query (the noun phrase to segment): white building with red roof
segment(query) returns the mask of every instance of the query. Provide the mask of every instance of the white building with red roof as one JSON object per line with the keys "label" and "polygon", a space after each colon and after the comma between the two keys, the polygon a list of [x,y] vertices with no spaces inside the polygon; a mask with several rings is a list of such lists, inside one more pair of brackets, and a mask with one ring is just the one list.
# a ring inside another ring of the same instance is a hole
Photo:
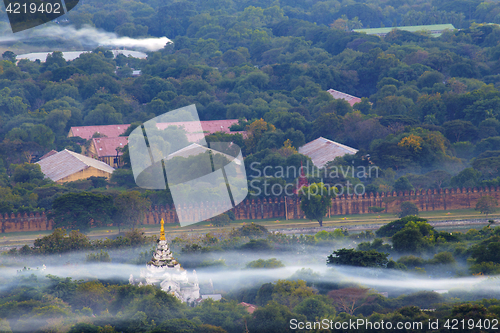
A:
{"label": "white building with red roof", "polygon": [[355,103],[359,103],[361,102],[361,98],[356,97],[333,89],[330,89],[326,91],[331,94],[334,99],[342,99],[346,100],[352,107]]}

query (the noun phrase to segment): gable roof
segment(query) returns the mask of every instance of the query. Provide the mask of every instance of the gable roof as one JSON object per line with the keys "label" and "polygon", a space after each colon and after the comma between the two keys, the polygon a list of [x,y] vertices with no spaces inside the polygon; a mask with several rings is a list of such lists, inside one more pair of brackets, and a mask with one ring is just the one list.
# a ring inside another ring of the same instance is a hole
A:
{"label": "gable roof", "polygon": [[299,148],[298,152],[311,158],[312,162],[316,167],[321,168],[325,166],[329,161],[333,161],[336,157],[340,157],[349,154],[356,154],[358,150],[327,139],[320,136],[319,138],[310,142]]}
{"label": "gable roof", "polygon": [[85,156],[65,149],[58,153],[45,158],[36,163],[40,165],[41,169],[45,176],[56,182],[73,174],[91,167],[111,174],[115,169],[105,163]]}
{"label": "gable roof", "polygon": [[258,307],[255,305],[243,302],[240,302],[242,303],[238,303],[241,305],[245,307],[246,307],[247,312],[251,314],[253,314],[253,313]]}
{"label": "gable roof", "polygon": [[[234,124],[238,124],[238,119],[226,119],[224,120],[198,121],[179,122],[157,123],[156,125],[158,129],[163,130],[170,126],[184,127],[189,142],[197,142],[204,138],[207,134],[212,134],[216,132],[221,132],[233,134],[239,133],[241,134],[245,134],[245,132],[230,132],[230,127]],[[87,140],[91,139],[96,132],[104,135],[109,138],[118,137],[126,131],[131,124],[117,124],[115,125],[81,126],[71,127],[69,134],[80,137]]]}
{"label": "gable roof", "polygon": [[370,34],[374,34],[384,36],[393,30],[396,29],[402,30],[410,32],[426,31],[430,31],[432,36],[436,37],[440,36],[443,31],[447,29],[455,30],[455,27],[451,24],[437,24],[435,25],[429,25],[407,26],[392,27],[361,29],[355,29],[352,31],[356,32]]}
{"label": "gable roof", "polygon": [[[125,147],[128,143],[128,137],[105,137],[101,138],[93,138],[92,143],[94,146],[98,157],[111,156],[117,156],[117,148],[121,148]],[[124,153],[118,151],[118,156],[120,156]]]}
{"label": "gable roof", "polygon": [[[206,136],[217,132],[230,133],[230,127],[234,124],[238,124],[238,119],[226,119],[224,120],[218,120],[204,121],[196,122],[198,121],[177,122],[157,123],[156,125],[159,130],[163,130],[168,127],[171,126],[183,127],[187,134],[187,138],[189,142],[198,142]],[[230,134],[235,134],[235,132],[231,132]]]}
{"label": "gable roof", "polygon": [[82,138],[87,140],[91,139],[94,134],[97,133],[104,135],[107,137],[117,137],[124,133],[128,128],[131,124],[118,124],[116,125],[108,125],[86,126],[81,126],[71,127],[69,133],[74,136],[78,136]]}
{"label": "gable roof", "polygon": [[346,100],[352,107],[355,103],[360,103],[361,101],[361,99],[357,97],[338,91],[337,91],[333,89],[330,89],[326,91],[331,94],[334,99],[342,99]]}
{"label": "gable roof", "polygon": [[241,161],[229,155],[211,148],[197,144],[198,143],[192,143],[192,144],[176,151],[172,153],[167,156],[167,160],[171,160],[175,157],[180,157],[187,158],[191,156],[197,156],[209,151],[213,154],[217,154],[222,155],[227,159],[231,161],[235,161],[236,164],[240,165]]}

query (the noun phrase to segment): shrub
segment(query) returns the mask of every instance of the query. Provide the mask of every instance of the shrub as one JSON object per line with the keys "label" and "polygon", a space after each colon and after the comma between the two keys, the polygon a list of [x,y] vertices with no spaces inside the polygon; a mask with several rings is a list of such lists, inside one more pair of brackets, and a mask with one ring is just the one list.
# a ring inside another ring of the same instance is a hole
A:
{"label": "shrub", "polygon": [[405,225],[409,222],[427,222],[427,220],[423,218],[420,218],[416,216],[407,216],[389,223],[383,226],[376,231],[377,238],[378,237],[391,237],[396,233],[404,228]]}
{"label": "shrub", "polygon": [[108,253],[102,250],[100,250],[100,252],[93,254],[95,253],[90,253],[86,258],[86,262],[92,263],[107,262],[111,262],[111,259]]}
{"label": "shrub", "polygon": [[385,209],[384,207],[370,206],[368,209],[369,212],[374,213],[379,213],[384,211]]}
{"label": "shrub", "polygon": [[400,207],[400,211],[398,215],[401,218],[408,216],[417,216],[419,212],[417,205],[411,202],[407,201],[406,201],[402,203]]}
{"label": "shrub", "polygon": [[273,258],[265,260],[261,259],[249,262],[246,266],[246,268],[276,268],[285,267],[285,266],[281,261],[276,259],[277,258]]}
{"label": "shrub", "polygon": [[258,224],[256,224],[252,222],[251,224],[242,226],[242,227],[237,229],[233,229],[233,230],[230,234],[231,237],[243,237],[256,238],[263,237],[267,236],[268,232],[267,228]]}

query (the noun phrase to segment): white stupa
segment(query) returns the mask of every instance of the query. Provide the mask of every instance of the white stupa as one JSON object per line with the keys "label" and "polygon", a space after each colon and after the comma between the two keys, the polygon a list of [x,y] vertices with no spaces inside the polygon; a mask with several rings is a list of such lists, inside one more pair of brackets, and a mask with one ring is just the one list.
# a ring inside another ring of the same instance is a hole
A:
{"label": "white stupa", "polygon": [[[139,283],[144,281],[146,285],[160,285],[162,290],[175,296],[183,302],[193,302],[200,297],[200,290],[197,275],[194,269],[191,282],[188,277],[187,273],[173,257],[165,237],[164,226],[164,222],[162,218],[160,236],[157,248],[151,260],[147,263],[146,268],[141,270]],[[132,284],[136,284],[132,275],[128,281]]]}

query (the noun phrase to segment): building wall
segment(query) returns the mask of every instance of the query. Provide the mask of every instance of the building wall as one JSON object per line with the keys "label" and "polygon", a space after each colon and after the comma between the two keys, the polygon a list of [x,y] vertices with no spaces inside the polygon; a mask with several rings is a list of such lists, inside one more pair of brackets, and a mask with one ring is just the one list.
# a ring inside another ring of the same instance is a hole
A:
{"label": "building wall", "polygon": [[[420,211],[439,211],[474,208],[480,197],[486,195],[494,196],[500,203],[500,187],[491,188],[428,190],[406,193],[383,193],[374,195],[352,196],[343,195],[334,199],[327,215],[328,217],[336,215],[367,214],[370,206],[384,207],[386,213],[396,213],[401,203],[405,201],[410,201],[418,205]],[[288,219],[305,219],[304,215],[300,208],[300,203],[297,197],[292,198],[283,198],[248,200],[244,201],[232,209],[237,220],[248,219],[284,219],[286,214]],[[21,231],[30,231],[51,230],[53,225],[52,221],[48,221],[44,214],[26,215],[0,215],[1,233]],[[178,222],[176,210],[171,206],[156,206],[145,215],[144,224],[159,224],[162,217],[166,223],[174,223]],[[199,209],[216,211],[214,205],[202,205],[198,207],[190,206],[180,207],[184,212],[194,217]]]}
{"label": "building wall", "polygon": [[[124,164],[124,162],[122,156],[118,156],[118,157],[118,159],[116,155],[112,156],[106,156],[98,157],[98,160],[107,164],[114,168],[118,168],[123,166]],[[117,162],[119,163],[115,163],[115,158],[117,158]]]}
{"label": "building wall", "polygon": [[99,157],[97,153],[97,150],[95,146],[93,140],[88,150],[86,150],[85,155],[86,156],[96,159],[109,165],[114,168],[118,168],[123,166],[124,162],[122,156],[118,156],[118,163],[115,163],[115,158],[117,157],[116,155],[110,156],[103,156]]}
{"label": "building wall", "polygon": [[78,180],[82,179],[86,179],[92,176],[99,177],[104,177],[108,179],[111,177],[111,173],[106,172],[92,167],[88,167],[88,168],[73,174],[58,181],[55,183],[64,183]]}
{"label": "building wall", "polygon": [[[390,193],[372,194],[359,196],[355,195],[343,195],[332,200],[332,204],[328,211],[327,216],[358,214],[369,214],[368,208],[372,206],[383,207],[386,213],[397,213],[402,202],[407,201],[413,202],[418,206],[420,211],[449,210],[474,208],[480,197],[484,195],[494,196],[500,203],[500,187],[496,188],[477,189],[425,190],[407,193]],[[232,209],[237,220],[248,219],[272,219],[277,218],[284,219],[286,214],[287,219],[305,219],[305,214],[301,211],[298,197],[292,198],[256,199],[247,199]],[[174,223],[178,221],[175,209],[169,205],[156,207],[146,214],[144,224],[158,224],[162,217],[166,223]],[[201,206],[201,207],[186,206],[180,208],[186,214],[195,218],[199,209],[216,211],[216,205]]]}
{"label": "building wall", "polygon": [[52,220],[48,220],[45,213],[39,214],[40,213],[32,214],[34,213],[29,214],[25,213],[24,214],[18,213],[17,215],[13,214],[0,214],[0,225],[2,233],[16,232],[29,231],[37,231],[52,230],[53,224]]}

